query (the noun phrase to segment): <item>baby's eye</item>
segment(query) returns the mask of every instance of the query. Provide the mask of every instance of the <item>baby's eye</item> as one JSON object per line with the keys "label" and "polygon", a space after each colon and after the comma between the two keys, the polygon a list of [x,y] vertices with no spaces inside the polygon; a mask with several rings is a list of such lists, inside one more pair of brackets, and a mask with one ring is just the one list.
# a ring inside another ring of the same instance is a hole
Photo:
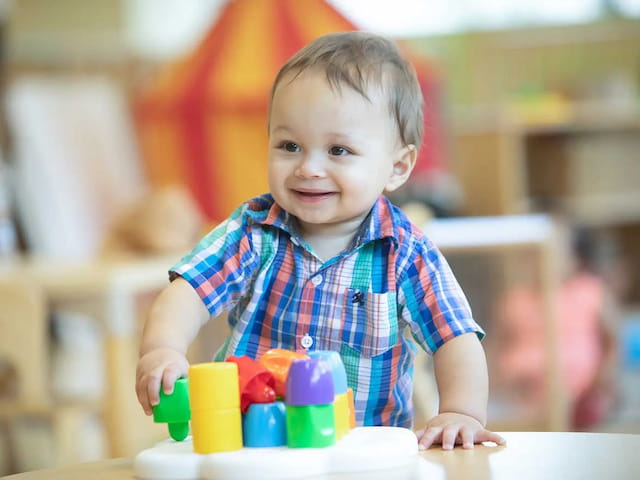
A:
{"label": "baby's eye", "polygon": [[283,142],[280,147],[284,150],[288,152],[295,153],[300,151],[301,150],[299,146],[296,143],[292,142]]}
{"label": "baby's eye", "polygon": [[334,156],[338,156],[347,155],[351,153],[349,150],[343,147],[339,146],[334,146],[329,149],[329,153]]}

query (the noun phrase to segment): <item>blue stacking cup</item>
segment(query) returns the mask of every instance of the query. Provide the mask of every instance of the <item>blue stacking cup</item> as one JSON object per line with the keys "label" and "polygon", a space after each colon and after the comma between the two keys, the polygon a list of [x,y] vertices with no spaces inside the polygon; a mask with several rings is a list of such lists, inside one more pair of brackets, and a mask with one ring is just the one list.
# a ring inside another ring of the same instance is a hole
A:
{"label": "blue stacking cup", "polygon": [[343,362],[338,352],[327,350],[318,350],[307,353],[310,358],[319,360],[327,365],[331,373],[334,385],[334,391],[336,395],[341,394],[346,394],[348,386],[346,372]]}
{"label": "blue stacking cup", "polygon": [[242,420],[243,432],[243,443],[245,447],[272,447],[283,446],[287,444],[286,433],[286,410],[283,402],[277,401],[278,402],[260,404],[256,403],[250,405]]}

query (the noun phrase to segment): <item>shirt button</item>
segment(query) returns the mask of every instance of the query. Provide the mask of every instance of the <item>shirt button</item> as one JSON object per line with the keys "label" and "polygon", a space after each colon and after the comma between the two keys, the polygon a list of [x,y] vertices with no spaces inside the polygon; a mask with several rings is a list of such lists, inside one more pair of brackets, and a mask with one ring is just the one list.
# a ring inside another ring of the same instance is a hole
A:
{"label": "shirt button", "polygon": [[305,334],[302,338],[300,342],[302,347],[306,349],[308,349],[314,344],[313,339],[309,334]]}
{"label": "shirt button", "polygon": [[317,275],[311,278],[312,283],[316,286],[320,285],[322,283],[323,279],[322,275]]}

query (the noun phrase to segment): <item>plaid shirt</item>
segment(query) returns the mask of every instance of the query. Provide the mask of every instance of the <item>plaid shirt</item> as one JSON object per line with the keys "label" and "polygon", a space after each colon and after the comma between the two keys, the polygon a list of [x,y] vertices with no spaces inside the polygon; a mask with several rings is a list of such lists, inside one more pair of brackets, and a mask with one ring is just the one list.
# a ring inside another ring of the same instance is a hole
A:
{"label": "plaid shirt", "polygon": [[431,354],[446,341],[462,333],[475,332],[481,338],[484,334],[473,318],[467,301],[444,258],[431,241],[383,196],[379,198],[349,247],[339,255],[325,262],[318,258],[298,232],[295,218],[279,207],[270,195],[263,195],[241,205],[231,216],[202,239],[195,249],[170,270],[171,278],[180,275],[193,286],[213,317],[229,310],[228,318],[231,334],[215,357],[220,361],[230,355],[247,355],[255,359],[271,348],[282,348],[299,351],[320,349],[339,351],[345,365],[349,386],[353,388],[357,423],[365,425],[390,425],[410,427],[413,419],[412,394],[413,359],[417,350],[410,337]]}

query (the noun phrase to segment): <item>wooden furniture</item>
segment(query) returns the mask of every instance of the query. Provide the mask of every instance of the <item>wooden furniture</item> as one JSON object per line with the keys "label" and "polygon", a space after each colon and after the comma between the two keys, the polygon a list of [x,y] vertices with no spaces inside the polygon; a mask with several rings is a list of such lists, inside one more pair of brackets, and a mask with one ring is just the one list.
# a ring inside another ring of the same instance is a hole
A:
{"label": "wooden furniture", "polygon": [[[617,480],[634,480],[640,472],[640,456],[636,455],[640,447],[640,435],[620,434],[558,433],[540,432],[508,432],[501,434],[507,439],[507,447],[477,445],[473,450],[464,450],[459,447],[451,451],[444,451],[437,446],[420,453],[421,461],[419,476],[414,477],[432,480],[458,480],[475,479],[510,480],[516,478],[539,479],[552,479],[561,478],[565,480],[613,478]],[[132,460],[120,458],[60,468],[30,472],[4,477],[8,480],[69,480],[91,478],[97,480],[133,480]],[[340,476],[345,480],[350,477]]]}
{"label": "wooden furniture", "polygon": [[640,116],[634,107],[614,108],[608,103],[565,104],[566,111],[559,117],[529,121],[525,118],[511,117],[504,112],[455,123],[453,135],[454,170],[465,192],[464,215],[499,215],[526,214],[538,208],[537,203],[562,207],[578,223],[616,240],[620,248],[620,256],[627,265],[631,284],[624,302],[631,303],[640,302],[640,251],[637,246],[640,236]]}
{"label": "wooden furniture", "polygon": [[43,413],[48,411],[50,404],[46,380],[47,376],[46,368],[48,347],[46,310],[44,293],[37,286],[18,279],[5,279],[0,282],[0,332],[0,362],[6,362],[5,395],[0,396],[0,419],[4,420],[13,415],[21,413]]}
{"label": "wooden furniture", "polygon": [[498,480],[505,479],[589,479],[612,478],[623,480],[631,480],[637,478],[640,471],[640,460],[635,452],[640,445],[640,435],[536,432],[506,432],[502,434],[507,440],[507,447],[493,447],[477,446],[472,450],[464,450],[457,448],[453,451],[447,452],[437,449],[430,449],[421,455],[429,462],[428,474],[423,478],[436,479],[459,480],[472,478]]}
{"label": "wooden furniture", "polygon": [[0,434],[0,439],[6,447],[6,454],[0,447],[0,462],[6,462],[7,467],[11,469],[19,468],[15,457],[16,443],[14,439],[14,420],[37,417],[51,419],[52,413],[49,391],[47,387],[47,363],[48,343],[46,310],[43,293],[35,286],[30,285],[25,282],[1,280],[0,285]]}
{"label": "wooden furniture", "polygon": [[55,456],[60,464],[74,463],[78,459],[70,453],[74,451],[76,439],[75,432],[79,420],[87,410],[96,410],[95,405],[79,405],[73,402],[57,403],[52,397],[51,392],[49,364],[50,356],[48,315],[45,291],[37,284],[17,276],[13,278],[0,278],[0,387],[0,425],[6,434],[4,441],[7,448],[6,462],[8,467],[13,471],[21,466],[20,459],[24,460],[30,457],[18,448],[20,442],[16,441],[19,422],[44,420],[49,426],[57,451]]}
{"label": "wooden furniture", "polygon": [[[0,264],[0,278],[4,284],[11,285],[15,301],[28,307],[33,303],[27,299],[23,302],[18,302],[21,296],[33,296],[39,291],[42,296],[42,304],[37,308],[58,309],[86,313],[99,320],[103,328],[104,353],[106,361],[104,401],[94,402],[89,408],[102,410],[107,432],[107,439],[111,456],[124,456],[132,454],[148,442],[148,429],[135,428],[139,425],[153,426],[151,421],[145,417],[137,402],[134,389],[139,323],[136,298],[142,294],[155,293],[168,283],[167,271],[177,258],[161,258],[112,260],[77,263],[38,259],[21,259]],[[34,307],[30,312],[24,311],[11,313],[12,328],[1,331],[16,332],[15,325],[25,338],[19,343],[27,348],[26,341],[41,342],[31,350],[22,350],[30,359],[16,359],[16,363],[27,366],[25,370],[39,377],[28,384],[28,401],[50,397],[37,392],[45,391],[42,371],[32,367],[43,362],[46,348],[43,344],[45,324],[43,320],[45,313]],[[41,334],[27,337],[23,329],[32,322],[37,322]],[[4,310],[3,302],[3,317],[11,312]],[[6,335],[3,340],[13,338]]]}

